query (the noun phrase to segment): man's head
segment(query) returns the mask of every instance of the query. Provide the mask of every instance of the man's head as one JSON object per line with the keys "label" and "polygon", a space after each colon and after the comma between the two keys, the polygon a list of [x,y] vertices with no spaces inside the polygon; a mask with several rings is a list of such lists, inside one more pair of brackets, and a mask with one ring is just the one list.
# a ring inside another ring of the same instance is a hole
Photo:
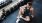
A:
{"label": "man's head", "polygon": [[31,1],[30,3],[29,1],[27,4],[27,7],[31,7],[32,5]]}

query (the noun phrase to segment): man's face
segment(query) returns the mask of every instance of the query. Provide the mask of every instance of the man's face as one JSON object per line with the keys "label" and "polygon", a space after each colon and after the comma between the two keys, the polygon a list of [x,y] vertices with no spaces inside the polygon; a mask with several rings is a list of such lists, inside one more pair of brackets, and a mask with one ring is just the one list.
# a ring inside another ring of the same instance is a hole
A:
{"label": "man's face", "polygon": [[28,3],[27,6],[28,7],[30,7]]}

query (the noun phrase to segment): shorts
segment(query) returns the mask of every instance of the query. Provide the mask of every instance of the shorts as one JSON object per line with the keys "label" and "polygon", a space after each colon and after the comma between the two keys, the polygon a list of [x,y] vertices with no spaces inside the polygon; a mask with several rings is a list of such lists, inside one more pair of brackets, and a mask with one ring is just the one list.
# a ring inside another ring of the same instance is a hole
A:
{"label": "shorts", "polygon": [[29,22],[28,22],[22,19],[20,19],[19,23],[31,23]]}
{"label": "shorts", "polygon": [[28,21],[28,22],[22,19],[20,19],[19,23],[31,23],[32,19],[31,15],[30,17],[30,21]]}

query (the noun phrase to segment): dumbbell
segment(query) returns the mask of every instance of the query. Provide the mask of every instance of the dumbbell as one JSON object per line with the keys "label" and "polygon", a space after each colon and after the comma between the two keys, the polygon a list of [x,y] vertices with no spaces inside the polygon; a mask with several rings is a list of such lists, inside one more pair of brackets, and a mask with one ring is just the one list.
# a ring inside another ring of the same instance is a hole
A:
{"label": "dumbbell", "polygon": [[0,9],[2,6],[0,2],[0,4]]}
{"label": "dumbbell", "polygon": [[10,12],[9,11],[8,9],[7,12],[6,10],[7,16],[8,16]]}
{"label": "dumbbell", "polygon": [[15,6],[13,6],[14,11],[15,10]]}
{"label": "dumbbell", "polygon": [[9,0],[11,4],[12,1],[13,0]]}
{"label": "dumbbell", "polygon": [[7,14],[6,13],[6,12],[3,8],[3,12],[2,19],[5,19]]}
{"label": "dumbbell", "polygon": [[11,12],[13,12],[13,7],[10,8]]}
{"label": "dumbbell", "polygon": [[6,1],[5,3],[8,5],[9,3],[9,1],[7,0]]}
{"label": "dumbbell", "polygon": [[1,4],[3,8],[4,6],[4,2],[2,0]]}
{"label": "dumbbell", "polygon": [[8,2],[6,0],[5,4],[8,5]]}

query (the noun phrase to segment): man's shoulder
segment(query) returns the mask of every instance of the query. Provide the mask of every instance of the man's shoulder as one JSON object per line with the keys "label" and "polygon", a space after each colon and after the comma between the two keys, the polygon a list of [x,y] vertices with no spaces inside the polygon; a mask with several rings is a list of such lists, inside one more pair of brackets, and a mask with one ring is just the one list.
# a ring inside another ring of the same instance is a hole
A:
{"label": "man's shoulder", "polygon": [[23,8],[27,6],[28,5],[24,5],[24,6],[19,7],[22,8]]}
{"label": "man's shoulder", "polygon": [[34,10],[33,6],[32,8],[31,6],[31,10]]}
{"label": "man's shoulder", "polygon": [[28,5],[23,5],[26,6]]}

